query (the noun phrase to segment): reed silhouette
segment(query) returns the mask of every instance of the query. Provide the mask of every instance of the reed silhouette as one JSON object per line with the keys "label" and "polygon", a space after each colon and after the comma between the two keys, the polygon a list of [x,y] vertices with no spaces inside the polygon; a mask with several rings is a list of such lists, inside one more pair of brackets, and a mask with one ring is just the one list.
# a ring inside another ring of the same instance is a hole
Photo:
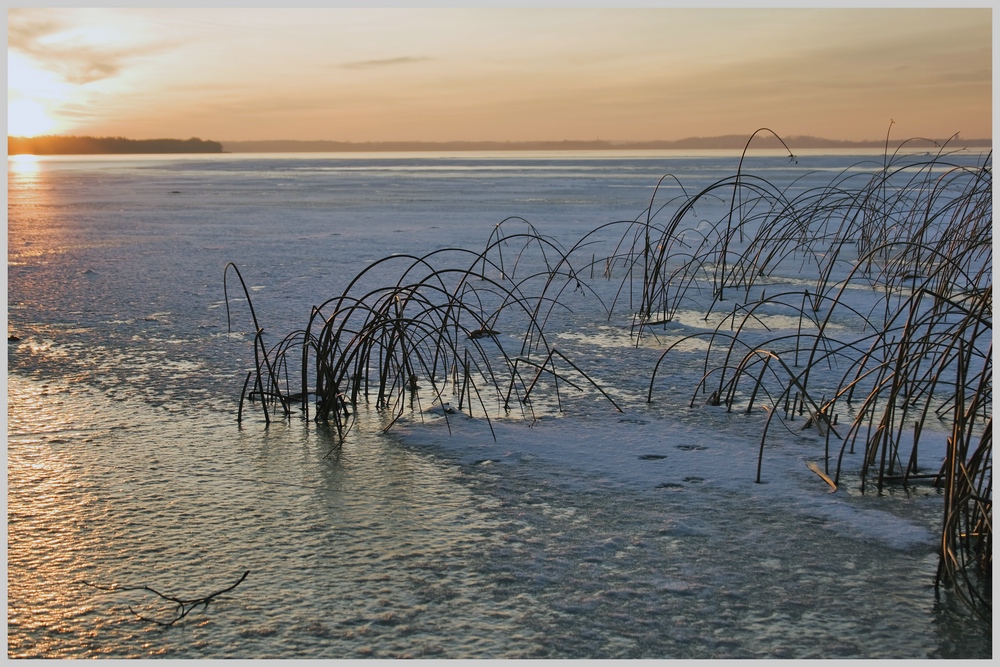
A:
{"label": "reed silhouette", "polygon": [[[905,155],[906,141],[890,152],[888,136],[881,164],[840,172],[817,186],[805,186],[807,174],[782,188],[743,167],[757,134],[773,135],[796,160],[780,137],[763,127],[748,139],[735,174],[690,194],[672,174],[660,178],[643,213],[634,219],[600,224],[567,249],[523,218],[509,217],[496,225],[481,252],[449,247],[423,256],[393,255],[361,271],[342,293],[313,307],[304,327],[268,347],[252,309],[256,366],[246,377],[238,416],[242,420],[244,399],[260,404],[266,422],[298,405],[303,416],[331,424],[343,436],[366,403],[383,415],[386,430],[407,411],[437,405],[446,420],[458,414],[535,419],[541,403],[564,411],[563,394],[572,388],[620,410],[613,388],[595,380],[592,359],[572,359],[553,345],[552,325],[574,302],[586,297],[607,319],[625,314],[634,345],[653,340],[683,313],[698,312],[707,326],[667,344],[648,374],[647,402],[655,402],[665,363],[697,341],[703,346],[702,375],[690,388],[690,406],[703,403],[749,414],[764,402],[756,480],[762,481],[768,443],[779,429],[788,434],[814,428],[822,443],[820,474],[836,492],[850,476],[864,492],[932,485],[944,494],[938,586],[950,589],[983,619],[991,618],[992,504],[992,154],[975,167],[959,165],[947,143],[922,156]],[[932,443],[947,452],[942,465],[923,454]],[[863,451],[860,469],[845,470],[845,455]],[[228,265],[238,278],[249,305],[250,296],[237,267]]]}

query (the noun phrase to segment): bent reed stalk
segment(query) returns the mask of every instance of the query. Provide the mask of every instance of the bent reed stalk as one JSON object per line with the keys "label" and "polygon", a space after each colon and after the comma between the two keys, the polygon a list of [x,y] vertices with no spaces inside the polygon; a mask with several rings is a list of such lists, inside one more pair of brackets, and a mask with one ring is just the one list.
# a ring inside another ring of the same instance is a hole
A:
{"label": "bent reed stalk", "polygon": [[[736,173],[690,194],[674,175],[660,178],[642,215],[596,226],[567,250],[524,218],[510,217],[495,225],[482,252],[449,247],[424,256],[394,255],[367,266],[341,294],[313,307],[306,326],[267,348],[244,282],[234,264],[253,319],[255,363],[239,400],[259,401],[266,422],[298,405],[305,417],[333,425],[343,438],[363,405],[374,407],[388,429],[406,413],[438,404],[446,421],[458,412],[487,418],[536,418],[539,391],[562,412],[568,388],[622,409],[582,362],[555,348],[549,329],[579,299],[591,299],[609,321],[624,311],[634,346],[657,341],[682,314],[701,313],[704,328],[673,337],[650,371],[645,401],[652,404],[668,358],[692,355],[691,342],[704,350],[689,402],[738,410],[733,418],[756,419],[761,400],[766,413],[759,442],[756,481],[761,482],[769,441],[814,433],[822,443],[823,471],[836,489],[846,475],[856,475],[862,492],[933,485],[945,495],[937,586],[949,588],[984,620],[991,617],[992,517],[992,154],[975,167],[959,166],[946,144],[934,154],[907,155],[900,149],[809,186],[822,174],[805,173],[782,187],[749,172],[745,163],[755,132],[745,147]],[[853,453],[862,454],[859,470],[844,468]],[[945,452],[943,464],[927,458],[933,446]]]}

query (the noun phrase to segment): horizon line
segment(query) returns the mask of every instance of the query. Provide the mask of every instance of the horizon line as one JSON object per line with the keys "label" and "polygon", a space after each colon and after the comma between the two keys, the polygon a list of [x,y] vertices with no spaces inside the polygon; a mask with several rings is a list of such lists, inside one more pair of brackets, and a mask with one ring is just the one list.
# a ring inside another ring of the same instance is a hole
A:
{"label": "horizon line", "polygon": [[[754,134],[730,133],[728,134],[687,136],[679,139],[533,139],[444,139],[434,140],[412,139],[369,139],[365,140],[272,138],[264,139],[204,139],[221,143],[319,143],[369,145],[374,144],[582,144],[627,145],[672,144],[691,142],[729,141],[738,140],[744,142],[754,138]],[[910,141],[932,141],[943,142],[960,141],[971,142],[992,141],[992,137],[964,138],[957,132],[947,137],[914,136],[903,138],[833,139],[816,135],[784,135],[787,140],[816,141],[832,144],[879,144]],[[132,141],[182,141],[201,138],[180,139],[165,137],[133,139],[120,135],[70,134],[42,134],[30,136],[8,135],[8,139],[27,140],[82,138],[97,139],[126,139]],[[757,138],[760,142],[780,141],[780,135],[770,133]]]}
{"label": "horizon line", "polygon": [[923,150],[939,150],[992,149],[992,138],[961,139],[958,132],[945,139],[914,137],[905,139],[855,140],[838,140],[806,135],[788,135],[787,141],[769,130],[758,138],[758,131],[750,135],[733,134],[670,140],[635,141],[621,140],[539,140],[529,141],[497,140],[475,141],[464,140],[440,141],[396,140],[362,141],[277,139],[256,140],[148,139],[129,139],[125,137],[103,137],[68,135],[44,135],[33,137],[17,137],[8,135],[8,156],[23,155],[162,153],[303,153],[497,152],[582,151],[598,152],[611,151],[746,150],[751,148],[782,151],[794,158],[794,150],[899,150],[905,147]]}
{"label": "horizon line", "polygon": [[[412,139],[379,139],[357,140],[333,139],[296,139],[280,138],[258,139],[215,139],[214,142],[239,144],[254,143],[316,143],[361,145],[382,144],[495,144],[574,144],[629,145],[678,144],[693,142],[733,141],[744,143],[751,139],[752,134],[732,134],[690,136],[678,139],[529,139],[442,139],[434,140]],[[978,137],[970,138],[960,137],[958,133],[945,137],[914,136],[905,138],[849,139],[834,139],[813,135],[785,135],[784,140],[821,142],[831,144],[879,144],[912,141],[935,141],[940,142],[967,141],[992,141],[992,137]],[[761,142],[780,141],[779,135],[770,134],[753,139]]]}

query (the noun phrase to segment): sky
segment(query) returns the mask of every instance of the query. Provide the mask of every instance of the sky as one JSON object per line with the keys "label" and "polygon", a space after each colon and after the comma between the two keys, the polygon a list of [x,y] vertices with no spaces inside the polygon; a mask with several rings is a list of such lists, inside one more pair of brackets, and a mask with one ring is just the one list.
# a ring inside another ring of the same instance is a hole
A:
{"label": "sky", "polygon": [[456,141],[612,140],[639,141],[749,133],[766,126],[784,136],[810,135],[843,140],[883,139],[891,124],[894,137],[992,137],[992,8],[985,6],[965,9],[731,8],[698,9],[508,8],[245,9],[25,8],[8,10],[8,135],[50,134],[217,140]]}

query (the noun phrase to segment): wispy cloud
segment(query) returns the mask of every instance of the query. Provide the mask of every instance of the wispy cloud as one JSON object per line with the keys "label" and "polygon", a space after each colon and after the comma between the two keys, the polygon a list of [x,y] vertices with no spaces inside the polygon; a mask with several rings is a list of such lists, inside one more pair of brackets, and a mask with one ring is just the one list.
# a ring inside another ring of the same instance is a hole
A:
{"label": "wispy cloud", "polygon": [[65,22],[48,15],[28,14],[18,9],[10,9],[8,13],[8,48],[21,51],[30,48],[36,41],[65,29]]}
{"label": "wispy cloud", "polygon": [[81,27],[63,19],[55,12],[29,12],[13,9],[8,12],[8,50],[27,56],[40,68],[53,73],[70,84],[85,84],[112,78],[118,75],[136,59],[159,53],[169,47],[164,44],[151,44],[112,46],[103,41],[107,34],[89,33]]}
{"label": "wispy cloud", "polygon": [[365,69],[395,66],[428,61],[432,59],[425,57],[404,56],[392,58],[371,60],[350,62],[342,65],[343,69]]}

